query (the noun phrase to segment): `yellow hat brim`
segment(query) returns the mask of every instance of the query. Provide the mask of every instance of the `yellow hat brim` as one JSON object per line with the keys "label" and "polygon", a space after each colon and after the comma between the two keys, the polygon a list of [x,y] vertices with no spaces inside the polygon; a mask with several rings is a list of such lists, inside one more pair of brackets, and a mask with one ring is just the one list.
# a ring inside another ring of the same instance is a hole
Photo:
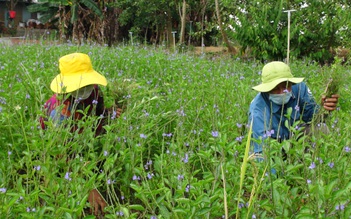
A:
{"label": "yellow hat brim", "polygon": [[51,83],[50,87],[53,92],[61,94],[62,93],[69,93],[87,85],[96,84],[100,85],[105,86],[107,85],[107,81],[105,77],[99,73],[94,70],[92,70],[92,71],[79,74],[77,74],[62,76],[62,74],[57,75],[53,80]]}
{"label": "yellow hat brim", "polygon": [[301,82],[305,79],[303,78],[297,78],[293,77],[295,78],[280,78],[268,83],[263,83],[259,85],[252,87],[252,89],[253,89],[260,92],[268,92],[272,90],[279,84],[285,81],[288,81],[296,84]]}

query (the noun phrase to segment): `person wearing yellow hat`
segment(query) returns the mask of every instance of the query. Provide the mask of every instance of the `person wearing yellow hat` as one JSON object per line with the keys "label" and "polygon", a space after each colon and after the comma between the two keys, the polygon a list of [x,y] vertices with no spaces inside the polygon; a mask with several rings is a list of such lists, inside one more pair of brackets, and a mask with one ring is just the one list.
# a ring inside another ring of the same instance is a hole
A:
{"label": "person wearing yellow hat", "polygon": [[[249,124],[252,124],[253,151],[255,155],[262,157],[263,149],[263,140],[268,137],[269,137],[282,141],[291,138],[291,133],[287,127],[287,123],[290,127],[296,122],[301,120],[305,125],[312,121],[314,114],[318,112],[321,106],[315,102],[311,92],[305,83],[303,82],[304,78],[300,77],[294,77],[289,66],[283,62],[275,61],[266,64],[263,68],[261,77],[262,83],[252,88],[259,92],[250,104],[249,113]],[[335,110],[337,105],[339,96],[336,94],[328,98],[324,97],[322,99],[323,106],[326,110],[331,111]],[[288,109],[293,110],[289,113],[289,117],[287,119]]]}
{"label": "person wearing yellow hat", "polygon": [[[52,122],[58,125],[69,119],[74,120],[72,121],[80,120],[87,116],[96,116],[99,120],[94,132],[96,136],[103,134],[103,120],[108,114],[107,110],[105,109],[103,95],[98,85],[107,86],[107,81],[105,77],[93,69],[89,56],[82,53],[73,53],[64,56],[59,59],[59,66],[60,72],[52,81],[50,87],[54,93],[50,99],[46,102],[44,106],[46,117],[44,118],[40,118],[41,128],[46,129],[47,122]],[[106,207],[107,203],[96,189],[93,189],[90,193],[88,199],[96,215]],[[82,128],[78,128],[74,122],[72,126],[69,127],[72,132],[78,131],[80,134],[83,130]],[[119,117],[121,110],[118,110],[115,117]],[[85,116],[80,112],[86,112]]]}
{"label": "person wearing yellow hat", "polygon": [[[47,117],[46,119],[41,119],[41,126],[44,130],[46,128],[45,121],[48,119],[57,124],[61,124],[65,120],[72,117],[75,121],[81,119],[83,116],[78,109],[83,110],[89,107],[87,115],[103,116],[107,113],[104,107],[104,102],[102,93],[98,85],[107,86],[107,79],[102,75],[94,70],[92,66],[91,61],[88,55],[81,53],[73,53],[64,56],[59,59],[59,65],[60,73],[52,81],[50,87],[54,93],[52,96],[44,105],[45,110]],[[102,122],[100,122],[96,129],[96,134],[99,135],[102,131]],[[77,127],[72,127],[72,131],[76,131]],[[63,98],[57,98],[60,94]],[[58,106],[63,105],[63,108]]]}

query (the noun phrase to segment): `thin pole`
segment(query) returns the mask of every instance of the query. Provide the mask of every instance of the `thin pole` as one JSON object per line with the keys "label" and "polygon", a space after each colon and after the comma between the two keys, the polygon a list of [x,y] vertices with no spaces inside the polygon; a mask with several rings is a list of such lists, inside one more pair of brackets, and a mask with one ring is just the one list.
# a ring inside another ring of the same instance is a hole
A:
{"label": "thin pole", "polygon": [[178,32],[176,31],[172,31],[173,37],[173,41],[174,51],[176,51],[175,37],[175,34]]}
{"label": "thin pole", "polygon": [[295,11],[297,11],[293,9],[291,10],[290,10],[283,11],[288,13],[288,28],[287,43],[287,55],[286,62],[288,66],[289,64],[289,60],[290,44],[290,24],[291,12]]}

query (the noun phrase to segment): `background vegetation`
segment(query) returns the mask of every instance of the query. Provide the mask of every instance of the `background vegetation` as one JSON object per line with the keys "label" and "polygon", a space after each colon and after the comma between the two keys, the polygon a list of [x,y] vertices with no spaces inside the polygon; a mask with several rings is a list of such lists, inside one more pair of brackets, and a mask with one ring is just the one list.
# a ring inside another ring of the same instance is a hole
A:
{"label": "background vegetation", "polygon": [[126,41],[141,42],[147,44],[173,46],[174,41],[180,47],[205,46],[225,46],[230,53],[240,55],[245,53],[259,60],[283,60],[287,55],[288,15],[285,10],[295,9],[291,12],[290,39],[290,56],[297,58],[310,58],[322,64],[331,64],[335,55],[348,56],[348,50],[339,51],[350,46],[350,1],[332,0],[327,1],[313,0],[306,1],[298,0],[255,0],[249,1],[233,0],[140,0],[136,1],[124,0],[115,1],[85,0],[66,1],[50,0],[39,0],[39,4],[33,4],[27,8],[32,12],[40,12],[42,21],[55,23],[60,32],[60,39],[64,41],[69,40],[81,43],[88,40],[111,46]]}
{"label": "background vegetation", "polygon": [[[0,147],[0,214],[2,218],[91,218],[87,201],[88,192],[96,187],[104,194],[109,204],[104,218],[348,218],[351,214],[350,123],[350,103],[349,84],[340,84],[340,109],[332,113],[327,122],[331,130],[330,135],[287,141],[282,145],[268,138],[267,154],[275,158],[261,163],[246,161],[245,146],[248,139],[247,112],[250,102],[256,94],[250,87],[260,82],[260,71],[263,65],[252,61],[245,61],[227,56],[218,57],[206,54],[199,56],[182,53],[171,53],[159,48],[128,46],[111,47],[106,46],[44,45],[1,46],[0,67]],[[89,128],[95,125],[93,118],[80,126],[86,127],[82,134],[72,133],[63,127],[49,127],[45,132],[38,127],[38,119],[42,114],[43,103],[52,95],[48,85],[58,72],[58,57],[73,52],[83,52],[90,55],[95,69],[107,77],[109,84],[104,90],[106,106],[111,106],[118,95],[127,110],[118,119],[111,117],[104,136],[97,139]],[[324,90],[331,71],[338,71],[346,81],[350,81],[350,69],[337,65],[321,67],[313,61],[292,61],[291,66],[294,75],[304,77],[317,99]],[[288,160],[283,160],[280,152],[282,146],[288,153]],[[291,126],[291,131],[297,136],[299,131]],[[270,168],[275,168],[278,174],[271,174]],[[309,148],[309,152],[305,154],[305,148]]]}

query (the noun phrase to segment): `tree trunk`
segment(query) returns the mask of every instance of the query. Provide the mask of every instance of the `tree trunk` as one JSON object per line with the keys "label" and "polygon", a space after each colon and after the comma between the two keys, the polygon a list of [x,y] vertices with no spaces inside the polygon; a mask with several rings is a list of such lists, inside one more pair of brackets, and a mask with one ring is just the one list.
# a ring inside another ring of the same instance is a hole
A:
{"label": "tree trunk", "polygon": [[186,19],[186,0],[183,0],[182,7],[182,12],[180,12],[181,22],[181,28],[180,33],[179,44],[183,44],[185,40],[185,35]]}
{"label": "tree trunk", "polygon": [[232,46],[228,39],[227,35],[224,30],[223,27],[223,25],[221,19],[219,7],[219,3],[218,1],[220,0],[215,0],[215,4],[216,10],[217,19],[220,31],[224,42],[228,48],[228,51],[233,54],[236,53],[236,49]]}
{"label": "tree trunk", "polygon": [[172,26],[172,20],[171,13],[168,9],[167,14],[167,29],[166,40],[168,44],[168,47],[171,47],[173,45],[173,41]]}

